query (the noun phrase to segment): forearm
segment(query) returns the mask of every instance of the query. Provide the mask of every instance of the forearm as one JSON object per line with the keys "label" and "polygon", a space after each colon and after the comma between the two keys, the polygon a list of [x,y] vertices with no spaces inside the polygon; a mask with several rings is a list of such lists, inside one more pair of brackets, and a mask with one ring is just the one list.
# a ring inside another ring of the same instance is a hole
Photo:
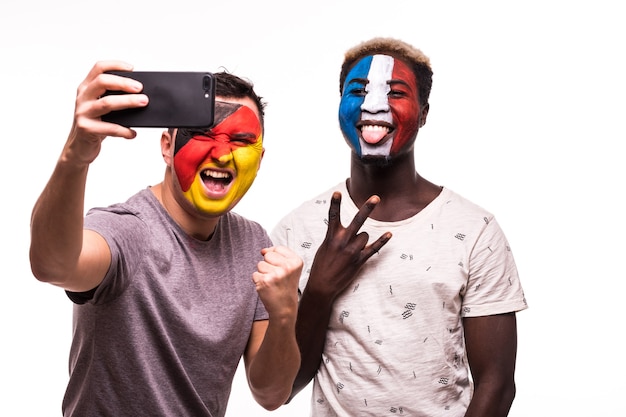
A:
{"label": "forearm", "polygon": [[299,305],[298,316],[296,324],[296,336],[300,350],[301,358],[300,368],[295,379],[292,392],[290,396],[290,400],[308,385],[318,371],[325,343],[327,330],[331,312],[332,306],[331,302],[327,298],[320,296],[316,296],[309,291],[305,290]]}
{"label": "forearm", "polygon": [[53,282],[76,264],[82,248],[85,185],[89,165],[72,163],[62,156],[58,162],[52,175],[35,205],[32,212],[31,223],[31,239],[30,254],[31,266],[34,274],[39,280]]}
{"label": "forearm", "polygon": [[251,391],[256,401],[265,408],[269,410],[274,410],[286,402],[291,391],[292,385],[300,364],[300,355],[294,332],[294,319],[273,320],[270,318],[264,338],[254,359],[248,368],[248,380]]}

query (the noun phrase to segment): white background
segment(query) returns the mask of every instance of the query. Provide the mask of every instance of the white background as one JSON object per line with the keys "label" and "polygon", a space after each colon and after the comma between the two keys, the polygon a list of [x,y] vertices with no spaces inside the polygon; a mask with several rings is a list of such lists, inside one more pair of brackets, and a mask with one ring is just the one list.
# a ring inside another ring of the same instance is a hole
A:
{"label": "white background", "polygon": [[[296,205],[348,176],[348,150],[337,127],[338,75],[344,49],[375,35],[398,37],[419,46],[431,59],[435,74],[428,123],[420,132],[416,152],[418,171],[432,181],[448,187],[495,213],[514,251],[530,308],[519,314],[518,393],[509,416],[624,416],[624,378],[623,321],[625,225],[624,178],[625,26],[620,1],[362,1],[178,1],[170,2],[138,1],[4,0],[0,8],[0,112],[4,156],[1,164],[2,230],[0,308],[2,355],[0,367],[0,416],[58,416],[67,377],[67,361],[71,332],[71,304],[61,289],[37,282],[30,272],[28,257],[30,211],[53,168],[71,125],[76,88],[96,60],[113,58],[129,61],[138,70],[217,70],[222,66],[238,75],[250,78],[269,103],[266,119],[265,158],[255,184],[236,210],[271,229],[279,218]],[[164,165],[159,152],[159,129],[142,129],[134,142],[110,137],[89,174],[86,207],[122,201],[141,188],[161,181]],[[227,416],[307,416],[310,389],[276,412],[267,413],[253,402],[241,373],[237,374]]]}

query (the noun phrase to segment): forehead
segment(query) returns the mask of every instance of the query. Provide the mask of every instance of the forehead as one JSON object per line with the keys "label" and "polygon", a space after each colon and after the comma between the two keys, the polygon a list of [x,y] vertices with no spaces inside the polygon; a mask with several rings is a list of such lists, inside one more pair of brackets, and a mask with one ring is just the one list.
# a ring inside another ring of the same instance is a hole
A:
{"label": "forehead", "polygon": [[349,72],[347,76],[346,82],[350,82],[356,79],[369,80],[369,81],[378,80],[386,81],[394,79],[402,80],[414,84],[416,79],[410,66],[403,60],[394,56],[385,54],[375,54],[366,56],[357,61]]}
{"label": "forehead", "polygon": [[261,119],[258,108],[255,102],[251,98],[247,97],[238,98],[230,97],[216,96],[215,100],[218,102],[230,103],[244,105],[252,110],[258,119],[259,123],[261,123]]}

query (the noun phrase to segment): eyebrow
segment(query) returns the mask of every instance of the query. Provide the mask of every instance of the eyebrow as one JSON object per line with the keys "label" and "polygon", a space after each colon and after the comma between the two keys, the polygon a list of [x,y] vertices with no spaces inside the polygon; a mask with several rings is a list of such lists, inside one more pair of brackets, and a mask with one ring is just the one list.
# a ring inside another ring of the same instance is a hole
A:
{"label": "eyebrow", "polygon": [[369,80],[365,78],[354,78],[349,80],[348,80],[347,84],[356,83],[362,84],[364,85],[369,83]]}
{"label": "eyebrow", "polygon": [[411,86],[406,81],[398,79],[392,79],[386,82],[390,85],[401,84],[410,88]]}
{"label": "eyebrow", "polygon": [[[365,78],[353,78],[355,79],[351,79],[346,83],[349,84],[356,83],[364,85],[369,84],[369,80]],[[411,87],[410,86],[406,81],[399,79],[392,79],[385,82],[389,85],[401,84],[407,87]]]}

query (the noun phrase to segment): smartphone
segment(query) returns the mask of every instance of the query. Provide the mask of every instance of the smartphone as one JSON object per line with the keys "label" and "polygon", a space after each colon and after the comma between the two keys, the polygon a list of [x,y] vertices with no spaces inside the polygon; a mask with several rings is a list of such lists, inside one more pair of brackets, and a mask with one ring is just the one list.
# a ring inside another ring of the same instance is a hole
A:
{"label": "smartphone", "polygon": [[[212,127],[214,120],[215,90],[215,81],[211,72],[150,72],[128,71],[107,71],[109,73],[134,79],[144,84],[142,92],[148,96],[150,102],[146,107],[125,109],[110,112],[102,116],[102,120],[122,125],[126,127],[157,127],[161,128],[178,127]],[[121,91],[107,91],[104,95],[121,94],[129,94]]]}

